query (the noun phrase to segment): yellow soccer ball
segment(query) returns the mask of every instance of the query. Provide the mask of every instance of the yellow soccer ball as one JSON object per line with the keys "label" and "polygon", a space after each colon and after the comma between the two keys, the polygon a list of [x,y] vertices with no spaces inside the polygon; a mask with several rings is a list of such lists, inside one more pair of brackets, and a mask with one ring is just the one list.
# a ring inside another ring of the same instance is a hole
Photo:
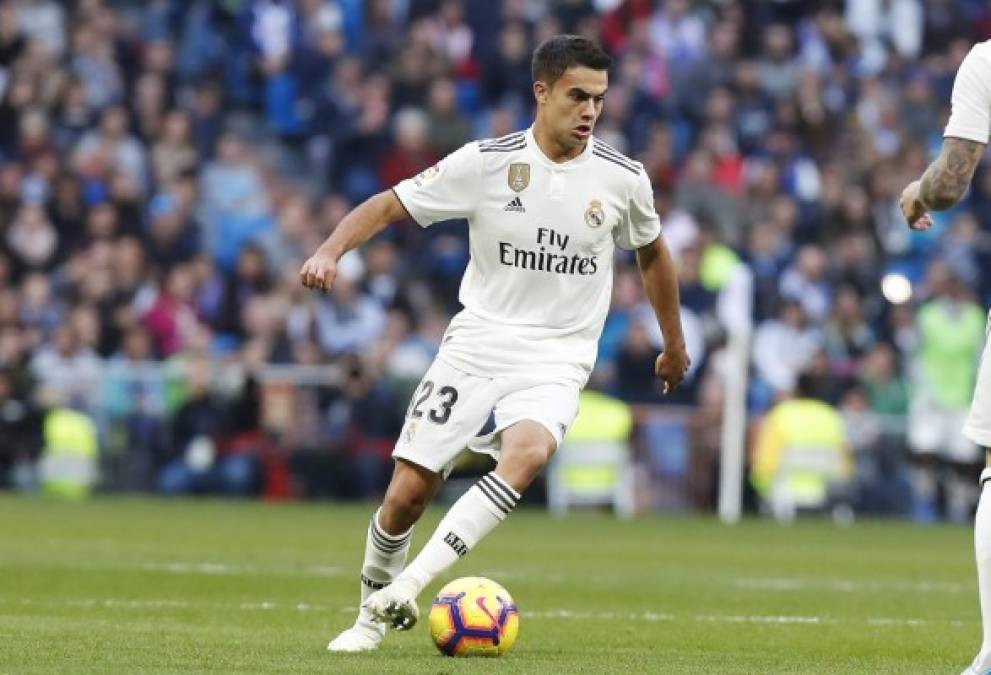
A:
{"label": "yellow soccer ball", "polygon": [[517,607],[509,593],[500,585],[488,579],[479,577],[466,577],[452,581],[441,589],[433,601],[429,616],[430,635],[438,649],[444,654],[450,656],[499,656],[507,652],[515,642],[519,629],[519,615]]}

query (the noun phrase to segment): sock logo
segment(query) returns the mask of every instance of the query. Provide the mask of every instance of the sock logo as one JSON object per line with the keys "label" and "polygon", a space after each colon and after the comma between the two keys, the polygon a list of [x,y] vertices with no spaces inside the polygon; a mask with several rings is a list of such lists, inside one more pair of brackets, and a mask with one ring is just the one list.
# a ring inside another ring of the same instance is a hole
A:
{"label": "sock logo", "polygon": [[371,579],[362,573],[360,576],[362,584],[372,589],[377,590],[382,589],[390,584],[387,582],[377,582]]}
{"label": "sock logo", "polygon": [[464,557],[468,551],[468,546],[453,532],[449,532],[444,538],[444,542],[448,544],[455,551],[459,557]]}

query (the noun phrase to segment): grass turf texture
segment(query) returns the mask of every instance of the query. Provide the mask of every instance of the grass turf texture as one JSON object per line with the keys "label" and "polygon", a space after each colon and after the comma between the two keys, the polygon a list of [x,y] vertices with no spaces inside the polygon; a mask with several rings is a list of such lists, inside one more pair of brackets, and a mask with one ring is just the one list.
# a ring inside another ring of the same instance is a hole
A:
{"label": "grass turf texture", "polygon": [[[839,530],[826,522],[804,521],[788,528],[757,520],[729,529],[707,518],[648,518],[625,523],[592,513],[555,521],[539,511],[521,509],[420,597],[423,617],[433,592],[449,579],[469,575],[486,575],[508,587],[521,608],[521,633],[514,650],[501,660],[453,660],[437,654],[424,621],[409,633],[390,633],[377,653],[341,656],[325,652],[326,642],[352,621],[358,588],[357,575],[371,506],[174,501],[134,498],[104,498],[78,504],[0,495],[0,673],[187,673],[191,672],[410,673],[957,673],[967,664],[979,645],[980,627],[970,528],[870,522]],[[422,545],[443,512],[434,509],[414,533],[414,552]]]}

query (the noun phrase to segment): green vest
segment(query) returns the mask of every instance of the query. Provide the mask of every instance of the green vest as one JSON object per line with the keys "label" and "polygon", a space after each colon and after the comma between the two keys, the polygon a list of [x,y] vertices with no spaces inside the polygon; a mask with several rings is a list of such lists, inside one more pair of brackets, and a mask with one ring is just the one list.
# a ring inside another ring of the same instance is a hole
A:
{"label": "green vest", "polygon": [[79,498],[87,496],[96,478],[98,449],[98,439],[96,427],[90,418],[79,412],[58,407],[46,415],[43,426],[43,434],[45,447],[41,463],[41,476],[44,489],[47,493],[70,498]]}
{"label": "green vest", "polygon": [[936,405],[949,409],[964,409],[968,407],[973,393],[977,371],[978,355],[984,341],[985,314],[980,307],[972,303],[935,300],[927,303],[920,308],[917,319],[919,330],[919,361],[921,380],[918,385],[926,388]]}

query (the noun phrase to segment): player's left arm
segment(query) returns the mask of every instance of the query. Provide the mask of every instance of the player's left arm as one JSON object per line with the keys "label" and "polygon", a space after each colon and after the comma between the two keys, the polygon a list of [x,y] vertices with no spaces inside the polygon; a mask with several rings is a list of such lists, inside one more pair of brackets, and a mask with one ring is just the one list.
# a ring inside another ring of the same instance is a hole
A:
{"label": "player's left arm", "polygon": [[987,144],[962,138],[946,137],[938,158],[926,170],[921,178],[908,185],[902,193],[900,204],[903,213],[910,227],[921,230],[928,229],[932,224],[929,212],[949,209],[960,201],[972,179],[977,166],[986,148]]}
{"label": "player's left arm", "polygon": [[647,297],[657,318],[664,340],[664,349],[655,362],[655,372],[662,381],[664,394],[674,391],[684,378],[690,366],[690,362],[681,325],[679,292],[675,267],[669,251],[661,236],[657,236],[652,242],[636,249],[636,256]]}
{"label": "player's left arm", "polygon": [[948,209],[960,201],[971,181],[991,135],[991,81],[989,77],[988,44],[980,44],[972,48],[963,60],[955,76],[951,98],[951,113],[944,134],[944,141],[939,156],[926,170],[921,178],[909,184],[901,194],[900,207],[910,227],[921,230],[927,229],[933,224],[929,212]]}

